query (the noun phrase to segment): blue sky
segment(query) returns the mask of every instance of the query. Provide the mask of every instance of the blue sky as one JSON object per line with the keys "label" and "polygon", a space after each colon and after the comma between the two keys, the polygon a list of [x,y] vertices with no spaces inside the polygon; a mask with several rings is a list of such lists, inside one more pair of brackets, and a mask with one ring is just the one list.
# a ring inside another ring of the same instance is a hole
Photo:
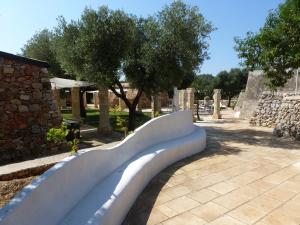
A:
{"label": "blue sky", "polygon": [[[62,15],[68,20],[79,18],[85,6],[96,8],[102,5],[106,5],[113,9],[122,9],[129,13],[142,16],[150,15],[158,11],[164,6],[173,0],[76,0],[12,0],[6,1],[2,0],[0,3],[0,51],[4,51],[12,53],[19,53],[21,48],[26,42],[35,32],[44,28],[51,28],[55,26],[57,16]],[[244,37],[247,31],[256,31],[263,25],[269,10],[276,8],[284,0],[183,0],[189,4],[199,6],[201,12],[207,20],[211,22],[217,30],[213,32],[209,41],[210,46],[209,50],[211,59],[204,62],[201,68],[201,73],[211,73],[215,75],[222,70],[227,70],[233,67],[239,67],[239,60],[236,53],[233,49],[234,43],[233,38],[236,36]]]}

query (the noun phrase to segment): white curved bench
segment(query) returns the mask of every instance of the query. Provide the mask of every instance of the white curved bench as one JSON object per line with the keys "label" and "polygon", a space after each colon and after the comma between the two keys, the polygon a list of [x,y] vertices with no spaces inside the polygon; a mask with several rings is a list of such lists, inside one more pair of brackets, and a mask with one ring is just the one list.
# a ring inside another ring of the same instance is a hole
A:
{"label": "white curved bench", "polygon": [[7,206],[0,210],[0,224],[7,225],[19,224],[26,225],[52,225],[56,224],[65,225],[89,225],[94,224],[117,225],[121,223],[137,197],[152,178],[163,169],[175,162],[201,151],[206,147],[206,137],[205,130],[192,124],[192,111],[181,111],[156,118],[148,122],[139,128],[118,145],[108,150],[104,150],[99,147],[82,151],[76,156],[66,158],[23,189]]}

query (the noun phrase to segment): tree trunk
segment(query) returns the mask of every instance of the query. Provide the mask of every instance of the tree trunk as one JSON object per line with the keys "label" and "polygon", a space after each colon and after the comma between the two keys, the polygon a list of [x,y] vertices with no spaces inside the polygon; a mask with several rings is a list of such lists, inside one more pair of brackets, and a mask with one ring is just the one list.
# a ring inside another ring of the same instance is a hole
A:
{"label": "tree trunk", "polygon": [[133,105],[129,108],[129,112],[128,127],[128,131],[132,131],[135,129],[136,123],[135,125],[136,115],[136,106],[133,106]]}
{"label": "tree trunk", "polygon": [[227,107],[230,107],[231,103],[231,97],[228,97],[228,100]]}
{"label": "tree trunk", "polygon": [[86,118],[86,113],[85,109],[84,102],[83,98],[84,92],[83,90],[80,90],[79,94],[80,92],[80,117],[85,118]]}
{"label": "tree trunk", "polygon": [[110,86],[110,90],[118,97],[122,99],[128,108],[129,110],[128,130],[129,131],[133,131],[135,128],[136,110],[137,105],[143,92],[143,90],[138,90],[137,94],[134,99],[132,103],[129,100],[126,96],[126,94],[124,91],[122,84],[117,80],[116,79],[116,83],[120,90],[120,92],[117,92],[114,86]]}
{"label": "tree trunk", "polygon": [[108,88],[103,86],[100,86],[98,87],[99,93],[98,92],[99,97],[99,119],[98,132],[102,134],[108,134],[112,133],[112,128],[110,124],[109,117],[109,109],[108,92]]}
{"label": "tree trunk", "polygon": [[199,108],[199,100],[196,100],[196,108],[197,106],[196,112],[197,116],[197,120],[200,121]]}

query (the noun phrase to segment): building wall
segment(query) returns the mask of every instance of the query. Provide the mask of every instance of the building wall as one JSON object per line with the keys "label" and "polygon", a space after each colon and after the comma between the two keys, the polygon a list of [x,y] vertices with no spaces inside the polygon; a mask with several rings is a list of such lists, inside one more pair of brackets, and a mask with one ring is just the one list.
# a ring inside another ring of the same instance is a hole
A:
{"label": "building wall", "polygon": [[0,54],[0,163],[18,160],[39,154],[45,143],[45,137],[46,133],[49,128],[59,126],[61,122],[61,116],[57,110],[52,92],[47,70],[42,64],[32,62],[28,59],[8,54]]}

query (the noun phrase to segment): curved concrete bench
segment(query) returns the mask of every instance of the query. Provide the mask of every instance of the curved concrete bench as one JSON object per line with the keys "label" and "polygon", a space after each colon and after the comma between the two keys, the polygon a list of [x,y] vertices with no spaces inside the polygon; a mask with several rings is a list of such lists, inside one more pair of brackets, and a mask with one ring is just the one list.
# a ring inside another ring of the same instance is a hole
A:
{"label": "curved concrete bench", "polygon": [[156,118],[143,125],[119,144],[111,149],[105,150],[98,147],[81,151],[75,156],[69,157],[57,164],[26,187],[5,207],[0,212],[0,224],[45,225],[52,225],[56,224],[73,225],[95,224],[116,225],[121,223],[132,205],[138,196],[152,178],[163,169],[175,162],[203,150],[206,145],[206,137],[205,130],[192,124],[192,111],[181,111]]}

